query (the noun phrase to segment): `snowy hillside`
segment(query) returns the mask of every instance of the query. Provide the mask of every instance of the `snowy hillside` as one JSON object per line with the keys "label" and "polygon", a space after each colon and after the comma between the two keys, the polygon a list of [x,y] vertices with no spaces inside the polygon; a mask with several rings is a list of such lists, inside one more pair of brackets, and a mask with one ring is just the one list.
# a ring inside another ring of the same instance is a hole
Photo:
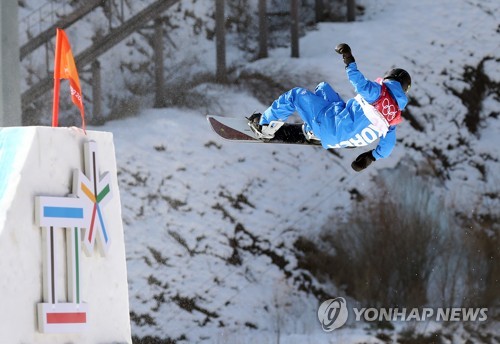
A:
{"label": "snowy hillside", "polygon": [[[242,86],[200,85],[196,91],[205,95],[206,104],[196,111],[177,108],[146,110],[135,117],[111,122],[94,129],[114,132],[124,219],[132,326],[132,332],[137,342],[178,343],[335,343],[383,342],[375,329],[366,331],[364,323],[353,323],[332,333],[323,332],[317,318],[318,305],[328,296],[346,296],[341,286],[319,280],[310,272],[299,266],[296,242],[300,236],[316,241],[328,221],[346,217],[357,195],[369,195],[376,187],[372,179],[380,170],[395,167],[402,162],[410,165],[410,170],[422,175],[421,164],[425,164],[441,185],[434,190],[456,213],[470,217],[482,212],[498,218],[499,200],[499,83],[500,12],[495,0],[385,1],[359,1],[367,13],[355,23],[322,23],[300,40],[300,59],[291,59],[287,48],[271,50],[269,58],[240,66],[238,73],[259,72],[272,78],[287,79],[311,88],[319,81],[328,81],[346,100],[354,95],[346,76],[341,58],[332,51],[339,42],[350,43],[360,71],[373,80],[395,65],[407,69],[413,79],[407,118],[398,131],[398,145],[390,158],[377,162],[365,172],[355,174],[349,165],[360,150],[341,150],[335,155],[318,148],[229,143],[218,139],[209,129],[204,115],[244,116],[267,108]],[[444,331],[443,342],[463,342],[474,336],[459,327]],[[402,324],[388,334],[394,340],[409,324]],[[470,69],[483,71],[483,79],[467,78]],[[439,324],[426,324],[422,332],[441,331]],[[205,55],[207,66],[216,56],[212,51]]]}

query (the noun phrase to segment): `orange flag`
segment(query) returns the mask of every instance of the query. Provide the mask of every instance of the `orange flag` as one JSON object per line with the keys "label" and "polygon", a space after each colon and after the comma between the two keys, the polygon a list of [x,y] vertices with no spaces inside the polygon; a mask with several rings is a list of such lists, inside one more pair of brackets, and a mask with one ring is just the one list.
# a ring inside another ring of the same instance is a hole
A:
{"label": "orange flag", "polygon": [[58,125],[59,97],[59,91],[60,79],[69,79],[71,97],[73,102],[80,110],[82,121],[82,127],[85,132],[85,124],[83,100],[78,74],[69,42],[69,41],[65,33],[62,29],[57,28],[54,69],[54,98],[53,109],[52,126],[57,127]]}

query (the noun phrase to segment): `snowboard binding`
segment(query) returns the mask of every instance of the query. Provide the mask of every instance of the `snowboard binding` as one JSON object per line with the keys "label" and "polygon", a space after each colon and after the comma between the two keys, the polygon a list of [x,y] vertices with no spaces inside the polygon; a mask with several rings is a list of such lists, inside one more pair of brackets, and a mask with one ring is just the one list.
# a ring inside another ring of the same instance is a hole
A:
{"label": "snowboard binding", "polygon": [[272,121],[266,125],[260,125],[260,119],[263,114],[255,113],[248,117],[248,124],[251,130],[254,132],[258,139],[265,141],[269,141],[275,137],[275,133],[285,124],[281,121]]}

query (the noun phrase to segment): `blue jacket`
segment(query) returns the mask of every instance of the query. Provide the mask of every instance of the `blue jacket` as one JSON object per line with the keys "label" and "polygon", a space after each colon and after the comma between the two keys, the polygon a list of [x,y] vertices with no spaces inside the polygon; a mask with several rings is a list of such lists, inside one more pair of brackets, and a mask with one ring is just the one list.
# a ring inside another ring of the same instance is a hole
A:
{"label": "blue jacket", "polygon": [[[366,116],[365,116],[360,104],[354,99],[349,99],[342,110],[340,111],[338,104],[334,104],[327,109],[324,115],[326,118],[333,117],[335,121],[323,121],[323,125],[320,126],[320,137],[324,146],[332,147],[363,146],[374,142],[380,135],[374,128]],[[376,101],[379,97],[381,92],[381,85],[377,82],[366,79],[362,73],[358,70],[355,61],[347,66],[346,70],[349,80],[354,87],[355,91],[363,97],[367,102],[372,103]],[[372,154],[376,159],[388,157],[395,146],[396,140],[396,126],[390,126],[388,131],[385,137],[380,137],[380,141]],[[385,84],[401,110],[406,107],[408,100],[399,82],[392,80],[383,80]]]}
{"label": "blue jacket", "polygon": [[[390,155],[396,143],[396,126],[391,126],[384,137],[378,132],[365,115],[359,103],[353,97],[345,103],[329,84],[323,82],[317,86],[314,93],[304,88],[297,87],[281,95],[263,114],[259,124],[267,124],[274,120],[285,121],[296,110],[306,124],[306,130],[312,130],[321,141],[324,148],[336,148],[358,146],[364,146],[372,143],[380,137],[379,143],[372,153],[375,159],[384,158]],[[376,82],[366,79],[358,69],[354,61],[346,67],[347,76],[357,92],[369,103],[375,102],[380,97],[382,86]],[[408,100],[399,82],[392,80],[383,80],[385,84],[402,111],[407,104]]]}

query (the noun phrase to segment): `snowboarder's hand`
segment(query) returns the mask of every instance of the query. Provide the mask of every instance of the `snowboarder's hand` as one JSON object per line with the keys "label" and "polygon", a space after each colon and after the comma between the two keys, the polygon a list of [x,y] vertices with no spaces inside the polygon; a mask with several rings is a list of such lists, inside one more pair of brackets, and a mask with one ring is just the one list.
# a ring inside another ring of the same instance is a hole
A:
{"label": "snowboarder's hand", "polygon": [[372,151],[368,151],[359,155],[356,159],[351,165],[352,168],[357,172],[361,171],[368,167],[370,164],[376,160],[372,155]]}
{"label": "snowboarder's hand", "polygon": [[342,55],[345,64],[347,67],[350,63],[355,62],[355,60],[352,54],[351,49],[348,44],[345,43],[341,43],[336,46],[335,50],[337,53]]}
{"label": "snowboarder's hand", "polygon": [[340,43],[342,44],[338,44],[335,48],[335,50],[338,54],[342,54],[343,55],[344,53],[349,54],[351,54],[351,49],[348,44],[344,43]]}

